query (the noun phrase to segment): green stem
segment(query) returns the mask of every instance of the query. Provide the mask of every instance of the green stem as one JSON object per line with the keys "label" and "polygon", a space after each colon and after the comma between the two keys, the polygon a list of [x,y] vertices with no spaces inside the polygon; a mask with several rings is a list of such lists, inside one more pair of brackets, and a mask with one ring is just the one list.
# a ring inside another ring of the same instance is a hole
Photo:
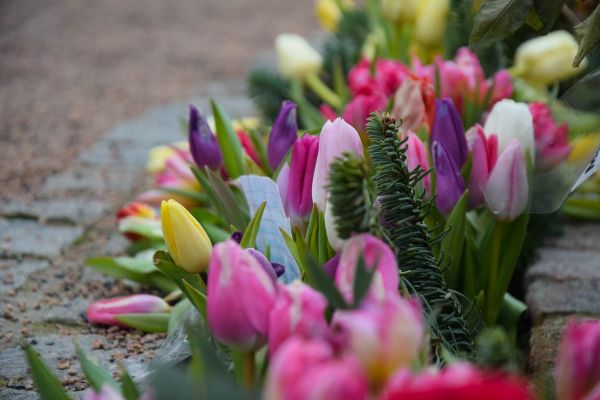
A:
{"label": "green stem", "polygon": [[488,277],[488,288],[485,297],[485,302],[486,306],[485,313],[485,321],[488,326],[492,326],[495,321],[498,308],[495,303],[496,301],[497,280],[499,273],[500,252],[501,248],[503,224],[501,221],[497,221],[493,232],[490,256],[490,269]]}
{"label": "green stem", "polygon": [[309,74],[305,77],[305,81],[309,88],[316,94],[324,101],[339,111],[343,105],[340,97],[325,84],[317,74],[311,73],[313,74]]}
{"label": "green stem", "polygon": [[242,354],[243,372],[243,378],[244,386],[248,388],[253,387],[255,379],[255,354],[253,351],[249,351]]}

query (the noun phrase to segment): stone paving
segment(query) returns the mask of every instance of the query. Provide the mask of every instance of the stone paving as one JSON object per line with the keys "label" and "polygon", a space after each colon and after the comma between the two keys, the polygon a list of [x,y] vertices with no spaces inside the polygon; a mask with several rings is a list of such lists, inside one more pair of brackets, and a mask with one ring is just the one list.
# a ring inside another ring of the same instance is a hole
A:
{"label": "stone paving", "polygon": [[37,198],[28,203],[6,201],[0,208],[0,399],[32,399],[38,397],[29,374],[22,349],[23,343],[30,343],[56,372],[64,385],[76,397],[80,397],[86,387],[74,353],[74,342],[78,343],[104,365],[116,372],[122,362],[134,377],[140,376],[164,337],[160,334],[143,334],[137,331],[89,326],[84,317],[89,301],[146,290],[132,283],[115,281],[83,266],[89,256],[121,254],[127,243],[115,230],[114,210],[147,185],[143,168],[147,160],[148,150],[155,145],[182,139],[180,120],[186,118],[190,102],[209,112],[209,98],[215,98],[233,118],[253,115],[253,106],[243,97],[244,85],[240,82],[210,85],[201,97],[151,110],[139,118],[115,127],[99,141],[83,151],[67,170],[48,178],[39,190]]}

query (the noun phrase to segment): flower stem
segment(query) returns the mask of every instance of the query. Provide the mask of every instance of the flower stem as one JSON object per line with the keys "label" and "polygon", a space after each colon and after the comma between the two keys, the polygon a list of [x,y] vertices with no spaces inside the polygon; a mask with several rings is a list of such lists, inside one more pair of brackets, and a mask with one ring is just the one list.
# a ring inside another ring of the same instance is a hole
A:
{"label": "flower stem", "polygon": [[500,221],[496,221],[494,228],[491,245],[490,260],[490,269],[488,279],[488,288],[485,297],[485,302],[486,306],[485,311],[485,321],[488,326],[493,325],[497,316],[498,308],[496,301],[497,280],[499,272],[499,266],[502,237],[503,223]]}
{"label": "flower stem", "polygon": [[253,386],[255,378],[255,354],[253,351],[249,351],[242,354],[243,372],[243,380],[245,388],[250,388]]}
{"label": "flower stem", "polygon": [[318,75],[313,73],[314,74],[309,74],[305,77],[305,81],[309,88],[316,94],[324,101],[339,111],[342,106],[342,102],[341,98],[324,83]]}

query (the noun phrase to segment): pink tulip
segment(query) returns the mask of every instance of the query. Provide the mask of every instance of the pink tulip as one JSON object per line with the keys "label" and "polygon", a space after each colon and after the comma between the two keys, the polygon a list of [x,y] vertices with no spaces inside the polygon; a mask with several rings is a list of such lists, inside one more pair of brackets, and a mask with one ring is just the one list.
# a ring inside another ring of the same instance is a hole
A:
{"label": "pink tulip", "polygon": [[358,132],[350,125],[341,118],[337,118],[334,122],[326,121],[320,133],[318,153],[312,183],[312,201],[317,204],[321,212],[325,210],[327,199],[327,191],[329,166],[336,158],[341,157],[343,153],[352,153],[361,156],[363,155],[363,147]]}
{"label": "pink tulip", "polygon": [[401,119],[402,123],[400,127],[400,132],[414,131],[418,130],[426,120],[426,108],[421,90],[421,83],[414,79],[406,78],[395,94],[394,99],[394,106],[392,113],[395,117]]}
{"label": "pink tulip", "polygon": [[345,311],[339,310],[335,312],[332,321],[332,329],[346,338],[348,346],[358,358],[371,383],[377,387],[381,387],[392,374],[400,368],[408,368],[416,361],[423,350],[425,331],[421,309],[417,300],[413,299],[403,299],[397,294],[389,297],[384,303],[367,303],[357,310]]}
{"label": "pink tulip", "polygon": [[87,310],[87,317],[88,321],[95,324],[108,325],[114,325],[124,327],[128,327],[114,318],[122,314],[139,313],[162,313],[170,311],[170,307],[162,298],[152,295],[140,294],[97,301],[90,304]]}
{"label": "pink tulip", "polygon": [[485,189],[489,176],[493,169],[497,159],[497,146],[498,148],[497,136],[492,134],[486,137],[484,130],[478,123],[466,132],[467,142],[472,155],[472,166],[468,184],[469,194],[469,207],[473,208],[481,204],[484,200],[483,190]]}
{"label": "pink tulip", "polygon": [[[138,201],[134,201],[124,205],[117,211],[116,216],[117,222],[129,217],[134,217],[142,219],[153,220],[158,220],[158,216],[153,208],[146,204]],[[126,238],[133,242],[142,239],[143,237],[137,233],[124,231],[123,233]]]}
{"label": "pink tulip", "polygon": [[328,330],[328,326],[325,317],[325,310],[327,306],[327,300],[323,295],[300,281],[295,281],[288,285],[281,285],[273,308],[269,317],[269,333],[268,335],[269,353],[272,358],[279,347],[289,338],[293,336],[306,338],[319,337],[323,337]]}
{"label": "pink tulip", "polygon": [[[407,149],[406,148],[407,165],[410,171],[414,170],[419,165],[424,171],[428,171],[430,167],[426,145],[423,143],[415,133],[408,131],[408,139],[406,143]],[[428,174],[422,181],[425,189],[429,192],[431,189],[430,177]]]}
{"label": "pink tulip", "polygon": [[416,375],[408,369],[401,370],[391,378],[381,396],[379,400],[402,400],[406,399],[419,400],[479,400],[483,399],[490,400],[529,400],[534,398],[527,388],[527,382],[509,375],[480,371],[468,364],[462,363],[448,365],[443,371],[429,370]]}
{"label": "pink tulip", "polygon": [[114,387],[106,383],[101,386],[101,391],[97,392],[92,389],[89,389],[84,393],[83,400],[124,400],[124,398],[119,391],[114,388]]}
{"label": "pink tulip", "polygon": [[532,116],[534,132],[536,155],[536,160],[540,167],[544,169],[550,169],[566,159],[569,155],[572,149],[568,141],[568,124],[556,124],[552,116],[550,108],[545,103],[535,102],[528,105]]}
{"label": "pink tulip", "polygon": [[371,60],[363,59],[351,69],[348,75],[348,81],[351,93],[355,96],[360,94],[365,95],[370,95],[376,92],[382,93],[384,96],[389,97],[396,91],[403,81],[410,73],[407,67],[403,64],[395,60],[379,59],[376,62],[374,75],[371,72]]}
{"label": "pink tulip", "polygon": [[600,321],[586,321],[584,322],[571,322],[567,327],[559,350],[559,354],[556,363],[555,376],[557,400],[600,400]]}
{"label": "pink tulip", "polygon": [[361,255],[368,270],[375,270],[367,297],[372,300],[381,301],[390,296],[398,295],[399,275],[399,270],[396,262],[396,258],[389,246],[379,239],[369,234],[360,234],[352,237],[346,241],[341,254],[341,258],[338,267],[336,271],[335,282],[337,286],[347,302],[352,303],[353,297],[354,283],[358,261]]}
{"label": "pink tulip", "polygon": [[319,108],[319,110],[324,121],[334,121],[338,116],[337,112],[330,106],[328,104],[324,103]]}
{"label": "pink tulip", "polygon": [[311,212],[313,204],[312,195],[312,186],[316,163],[319,150],[319,136],[305,134],[303,137],[297,140],[293,147],[291,156],[288,189],[288,198],[290,210],[298,216],[303,217],[307,215]]}
{"label": "pink tulip", "polygon": [[524,155],[519,142],[514,138],[512,142],[503,152],[498,159],[491,173],[484,191],[484,196],[488,207],[495,215],[497,219],[511,221],[517,218],[527,207],[529,195],[529,188],[527,172]]}
{"label": "pink tulip", "polygon": [[207,302],[207,316],[209,327],[216,338],[220,341],[243,350],[255,349],[266,343],[269,321],[269,313],[274,304],[277,291],[276,282],[272,274],[269,274],[251,254],[245,251],[233,240],[229,239],[216,245],[212,250],[208,273]]}
{"label": "pink tulip", "polygon": [[373,112],[380,112],[385,110],[388,102],[387,97],[380,92],[374,92],[370,94],[359,94],[352,99],[346,106],[343,113],[344,120],[348,121],[352,126],[361,131],[365,130],[368,117]]}
{"label": "pink tulip", "polygon": [[282,167],[279,172],[276,182],[284,210],[287,216],[289,214],[289,195],[288,190],[290,169],[289,164],[285,163]]}
{"label": "pink tulip", "polygon": [[489,106],[491,106],[497,102],[504,99],[511,97],[513,90],[512,79],[510,73],[506,70],[501,70],[496,73],[492,79],[493,89],[491,98]]}
{"label": "pink tulip", "polygon": [[269,400],[366,400],[368,393],[368,384],[358,362],[352,354],[344,354],[336,357],[330,344],[322,340],[309,340],[293,337],[285,342],[271,360],[265,386],[264,399]]}

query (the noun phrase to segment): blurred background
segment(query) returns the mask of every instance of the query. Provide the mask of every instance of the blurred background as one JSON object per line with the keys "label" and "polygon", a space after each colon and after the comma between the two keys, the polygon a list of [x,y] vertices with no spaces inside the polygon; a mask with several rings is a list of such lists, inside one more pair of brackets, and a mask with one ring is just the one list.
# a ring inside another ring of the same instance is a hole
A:
{"label": "blurred background", "polygon": [[203,87],[216,80],[243,81],[261,53],[272,49],[275,36],[284,31],[309,36],[317,28],[311,0],[86,0],[0,0],[0,200],[25,200],[32,197],[46,177],[65,168],[75,156],[117,123],[136,116],[149,107],[202,94]]}

